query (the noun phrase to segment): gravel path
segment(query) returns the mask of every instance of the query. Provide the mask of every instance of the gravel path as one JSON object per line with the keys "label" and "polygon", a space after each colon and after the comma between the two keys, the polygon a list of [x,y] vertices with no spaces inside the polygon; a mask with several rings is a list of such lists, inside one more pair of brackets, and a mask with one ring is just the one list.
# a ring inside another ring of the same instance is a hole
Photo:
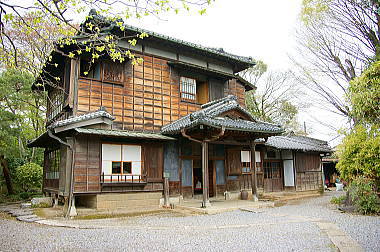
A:
{"label": "gravel path", "polygon": [[100,228],[92,229],[78,229],[58,227],[52,227],[35,224],[22,223],[0,217],[0,251],[28,250],[37,251],[65,250],[149,251],[266,251],[337,251],[326,234],[319,229],[314,220],[321,220],[334,222],[368,251],[380,251],[379,217],[368,217],[343,214],[335,210],[328,202],[334,192],[318,198],[296,202],[281,207],[261,210],[257,213],[238,211],[214,215],[206,215],[178,217],[165,214],[141,217],[102,220],[82,221],[75,222],[81,224],[91,224]]}

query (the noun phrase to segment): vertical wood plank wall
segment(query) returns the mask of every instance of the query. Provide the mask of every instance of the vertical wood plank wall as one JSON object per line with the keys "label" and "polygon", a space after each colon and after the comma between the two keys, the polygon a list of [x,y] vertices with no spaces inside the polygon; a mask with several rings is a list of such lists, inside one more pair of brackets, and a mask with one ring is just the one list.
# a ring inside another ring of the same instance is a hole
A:
{"label": "vertical wood plank wall", "polygon": [[[181,101],[180,97],[179,80],[180,77],[175,69],[169,67],[166,60],[151,56],[142,56],[144,60],[143,64],[132,66],[130,62],[125,63],[125,76],[123,85],[110,83],[84,78],[80,78],[78,82],[78,115],[97,110],[101,106],[106,107],[107,111],[116,117],[113,125],[114,129],[126,130],[149,131],[153,131],[158,132],[162,126],[200,109],[200,105]],[[226,83],[224,89],[224,95],[232,94],[238,97],[238,102],[245,107],[244,94],[244,87],[234,79]]]}
{"label": "vertical wood plank wall", "polygon": [[101,145],[100,138],[96,136],[78,136],[76,140],[75,147],[75,156],[74,179],[74,192],[100,191],[100,187],[101,159]]}

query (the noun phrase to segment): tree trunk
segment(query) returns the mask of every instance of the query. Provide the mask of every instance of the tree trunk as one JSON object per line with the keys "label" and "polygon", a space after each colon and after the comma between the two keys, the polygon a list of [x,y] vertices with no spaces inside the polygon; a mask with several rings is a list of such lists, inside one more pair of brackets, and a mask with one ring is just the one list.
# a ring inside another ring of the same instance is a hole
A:
{"label": "tree trunk", "polygon": [[12,182],[8,165],[8,162],[3,155],[0,155],[0,166],[4,167],[3,168],[3,173],[5,180],[8,192],[8,194],[14,194],[14,192]]}

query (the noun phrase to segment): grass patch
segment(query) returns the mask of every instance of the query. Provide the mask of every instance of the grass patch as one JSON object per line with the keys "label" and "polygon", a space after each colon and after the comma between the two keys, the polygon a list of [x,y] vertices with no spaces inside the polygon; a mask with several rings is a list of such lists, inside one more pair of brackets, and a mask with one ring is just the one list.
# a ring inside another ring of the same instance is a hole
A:
{"label": "grass patch", "polygon": [[34,205],[32,205],[32,208],[50,208],[51,206],[51,204],[45,203],[44,202]]}
{"label": "grass patch", "polygon": [[164,213],[168,211],[169,210],[153,210],[149,211],[140,212],[120,213],[111,214],[113,213],[107,213],[101,214],[103,213],[88,215],[78,216],[74,217],[74,219],[81,220],[89,220],[100,219],[113,218],[132,217],[152,215]]}
{"label": "grass patch", "polygon": [[340,205],[346,200],[346,196],[344,195],[337,197],[333,196],[330,201],[330,203]]}

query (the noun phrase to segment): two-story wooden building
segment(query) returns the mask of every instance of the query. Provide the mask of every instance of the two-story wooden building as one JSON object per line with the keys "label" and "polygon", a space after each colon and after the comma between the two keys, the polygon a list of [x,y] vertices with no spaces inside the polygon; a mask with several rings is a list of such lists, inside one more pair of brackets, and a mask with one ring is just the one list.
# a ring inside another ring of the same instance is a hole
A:
{"label": "two-story wooden building", "polygon": [[[31,142],[28,147],[45,147],[43,191],[69,200],[69,205],[75,203],[102,209],[124,208],[130,206],[158,205],[164,189],[164,175],[169,176],[169,191],[171,196],[193,197],[197,194],[203,194],[202,204],[206,207],[209,203],[208,196],[222,195],[226,192],[239,192],[255,183],[255,160],[261,155],[254,151],[257,139],[265,139],[283,132],[282,127],[255,120],[245,109],[245,92],[256,88],[236,74],[254,65],[254,61],[250,58],[233,55],[219,49],[205,47],[126,25],[124,32],[131,36],[145,32],[149,35],[134,46],[122,40],[118,45],[121,49],[130,50],[137,56],[143,58],[143,64],[134,65],[129,61],[122,63],[114,62],[103,56],[91,65],[85,52],[76,58],[69,58],[56,51],[52,53],[52,63],[45,66],[44,73],[60,77],[56,85],[42,86],[48,95],[46,133]],[[105,34],[111,34],[120,29],[104,19],[101,27]],[[249,150],[249,157],[242,163],[242,150]],[[102,18],[97,16],[85,22],[98,22]],[[40,85],[35,84],[33,89],[42,89]]]}

